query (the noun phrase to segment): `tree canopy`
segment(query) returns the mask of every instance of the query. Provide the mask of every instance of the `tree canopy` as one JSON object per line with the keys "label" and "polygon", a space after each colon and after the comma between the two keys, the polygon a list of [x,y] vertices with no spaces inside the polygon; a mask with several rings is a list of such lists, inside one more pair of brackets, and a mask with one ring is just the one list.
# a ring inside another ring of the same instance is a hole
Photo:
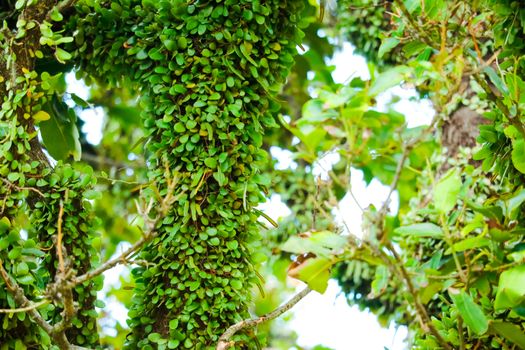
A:
{"label": "tree canopy", "polygon": [[[525,213],[525,127],[525,85],[524,81],[525,9],[519,1],[373,0],[306,1],[302,0],[61,0],[0,0],[0,60],[0,314],[0,349],[258,349],[268,346],[285,350],[295,345],[295,337],[274,321],[310,292],[324,293],[331,278],[337,280],[349,303],[374,313],[382,323],[408,326],[408,349],[525,349]],[[347,42],[368,61],[369,78],[351,76],[343,83],[335,82],[329,60]],[[352,176],[360,172],[368,185],[374,180],[389,187],[381,206],[362,206],[352,189]],[[403,115],[396,108],[399,87],[414,90],[414,100],[430,102],[433,115]],[[98,109],[105,114],[101,143],[89,143],[81,116]],[[129,310],[126,324],[103,326],[111,311],[102,300],[116,299]],[[257,206],[276,193],[292,213],[279,218],[271,217]],[[356,202],[363,222],[361,232],[353,232],[341,208],[349,198]],[[66,75],[75,74],[90,90],[87,99],[68,91]],[[120,264],[125,267],[119,286],[107,286],[101,275]],[[294,159],[290,166],[280,167],[273,150],[285,150]],[[292,290],[290,279],[303,281],[307,287],[283,303]],[[413,128],[407,121],[429,119]],[[326,166],[327,155],[337,160]],[[320,167],[326,176],[314,175]]]}

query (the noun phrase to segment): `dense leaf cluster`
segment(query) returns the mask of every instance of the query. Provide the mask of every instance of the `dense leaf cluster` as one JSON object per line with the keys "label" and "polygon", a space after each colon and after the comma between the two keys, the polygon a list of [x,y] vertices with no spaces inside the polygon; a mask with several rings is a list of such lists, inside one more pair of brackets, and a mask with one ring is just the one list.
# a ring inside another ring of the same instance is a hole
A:
{"label": "dense leaf cluster", "polygon": [[[182,194],[157,229],[159,235],[151,241],[140,255],[151,264],[149,268],[138,268],[133,271],[137,283],[129,322],[132,332],[128,339],[128,346],[143,348],[169,347],[202,348],[212,346],[228,326],[246,317],[251,287],[255,280],[253,255],[258,237],[255,223],[257,216],[250,210],[261,201],[260,188],[266,185],[258,170],[267,157],[261,149],[264,128],[275,126],[271,113],[279,107],[272,97],[280,88],[293,61],[292,54],[299,36],[296,26],[302,2],[202,2],[193,4],[165,2],[156,3],[122,1],[109,4],[79,5],[79,15],[70,23],[78,32],[74,56],[87,76],[108,83],[129,82],[139,91],[144,122],[149,137],[148,146],[151,180],[155,182],[161,197],[169,190]],[[177,177],[175,189],[168,189],[169,176]],[[244,338],[245,346],[251,347],[249,338]]]}
{"label": "dense leaf cluster", "polygon": [[[50,102],[63,94],[63,89],[47,72],[40,74],[33,70],[35,59],[43,53],[35,46],[34,51],[14,53],[5,39],[14,40],[6,29],[2,34],[2,47],[8,54],[4,59],[5,67],[0,84],[4,94],[0,114],[0,174],[2,178],[0,215],[2,236],[0,242],[0,259],[6,271],[23,289],[29,300],[56,299],[55,303],[45,305],[39,310],[51,325],[59,324],[65,317],[64,306],[57,296],[62,292],[54,288],[59,263],[55,253],[58,249],[57,231],[62,230],[64,263],[71,275],[85,273],[92,267],[97,255],[92,246],[95,229],[86,200],[93,182],[89,167],[81,172],[68,165],[57,164],[53,169],[40,149],[34,125],[41,122],[41,130],[44,135],[43,124],[56,114],[48,108]],[[66,333],[77,345],[94,346],[98,343],[95,306],[97,288],[94,281],[89,281],[72,289],[76,312],[67,322]],[[38,346],[48,349],[53,345],[49,334],[35,324],[26,313],[0,314],[3,326],[1,332],[2,346],[9,348],[21,348]],[[1,303],[3,308],[16,308],[22,306],[7,286],[8,282],[1,279],[2,291]],[[17,39],[23,39],[29,30],[36,29],[34,24],[26,23],[18,23]],[[19,65],[23,65],[20,75],[16,75]]]}

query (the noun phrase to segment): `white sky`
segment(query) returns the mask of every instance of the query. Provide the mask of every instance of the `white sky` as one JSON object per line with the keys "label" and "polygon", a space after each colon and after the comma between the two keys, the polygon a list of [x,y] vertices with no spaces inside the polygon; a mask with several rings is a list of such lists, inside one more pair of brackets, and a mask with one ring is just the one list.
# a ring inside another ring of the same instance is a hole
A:
{"label": "white sky", "polygon": [[[328,289],[323,296],[313,291],[293,309],[294,316],[289,326],[299,334],[298,342],[300,346],[309,347],[320,344],[339,350],[357,349],[362,350],[401,350],[406,348],[403,341],[406,336],[406,329],[382,328],[373,315],[348,306],[336,282],[330,281]],[[406,115],[408,126],[412,127],[429,123],[434,113],[429,101],[412,101],[416,96],[416,92],[412,89],[396,87],[378,96],[378,109],[383,111],[393,94],[402,98],[393,107]],[[342,83],[350,81],[354,76],[359,76],[366,80],[369,76],[368,69],[364,58],[354,55],[352,45],[345,43],[342,48],[329,63],[336,67],[332,74],[336,81]],[[367,187],[364,181],[362,173],[354,168],[351,175],[352,192],[364,209],[370,204],[380,207],[389,189],[375,180]],[[340,208],[334,212],[338,224],[345,224],[354,235],[361,236],[361,211],[350,195],[346,195],[340,203]],[[96,145],[101,141],[104,118],[103,109],[91,109],[82,112],[80,116],[85,122],[84,130],[87,134],[88,141]],[[290,210],[282,202],[279,195],[274,195],[259,207],[274,219],[290,214]],[[278,168],[294,167],[291,151],[272,147],[271,154],[279,160]],[[82,98],[87,99],[87,90],[83,82],[76,80],[73,74],[69,74],[66,79],[68,84],[68,92],[76,94]],[[335,154],[329,154],[313,168],[315,174],[323,177],[339,157]],[[126,317],[126,309],[114,300],[105,300],[109,307],[111,316],[124,324]],[[119,275],[125,269],[121,267],[107,272],[105,276],[107,285],[119,285]],[[392,212],[397,210],[397,194],[395,194],[391,207]],[[110,321],[105,325],[109,332],[112,325]]]}

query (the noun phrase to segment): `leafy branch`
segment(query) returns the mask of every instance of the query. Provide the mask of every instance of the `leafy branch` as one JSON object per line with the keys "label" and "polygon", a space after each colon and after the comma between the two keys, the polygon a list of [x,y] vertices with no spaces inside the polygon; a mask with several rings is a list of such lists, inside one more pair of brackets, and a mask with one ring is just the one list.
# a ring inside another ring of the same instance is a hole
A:
{"label": "leafy branch", "polygon": [[372,242],[366,242],[366,244],[372,251],[372,252],[383,260],[388,268],[404,282],[415,304],[417,314],[424,329],[430,332],[444,349],[450,350],[451,348],[439,333],[433,324],[424,305],[420,302],[419,294],[414,285],[405,267],[404,263],[392,244],[387,239],[387,235],[384,231],[384,223],[389,206],[391,197],[397,188],[405,164],[412,149],[427,136],[434,131],[440,115],[436,114],[428,127],[423,130],[419,135],[404,144],[400,160],[398,161],[393,179],[389,188],[388,194],[379,211],[376,223],[380,232],[380,241],[392,255],[394,262],[392,263],[391,258],[377,246]]}
{"label": "leafy branch", "polygon": [[435,130],[436,125],[441,118],[436,114],[428,127],[423,130],[417,137],[415,137],[404,144],[402,149],[401,158],[397,164],[393,179],[389,187],[389,191],[385,200],[380,210],[376,221],[379,227],[381,236],[380,239],[383,243],[387,236],[384,232],[384,221],[389,208],[391,197],[396,190],[403,170],[406,162],[410,153],[415,146],[431,133]]}
{"label": "leafy branch", "polygon": [[[146,242],[156,236],[156,227],[158,223],[165,215],[182,193],[177,195],[173,193],[178,180],[170,176],[166,176],[168,187],[167,193],[159,202],[159,209],[155,218],[150,220],[150,214],[154,206],[154,202],[152,198],[144,209],[137,205],[138,209],[146,224],[147,229],[142,238],[118,257],[108,261],[99,267],[76,278],[74,269],[68,269],[67,253],[62,243],[64,234],[63,227],[64,204],[68,199],[68,190],[64,199],[60,201],[57,222],[56,253],[58,261],[58,270],[55,276],[55,281],[47,286],[45,294],[47,298],[36,303],[29,300],[20,286],[10,277],[0,261],[0,273],[8,290],[21,307],[13,309],[0,309],[0,313],[9,313],[28,312],[30,316],[53,340],[61,350],[80,350],[85,348],[70,344],[64,332],[71,326],[71,320],[75,315],[77,311],[74,303],[73,288],[77,285],[92,279],[120,263],[126,263],[131,255],[141,249]],[[59,300],[64,308],[61,321],[54,325],[47,322],[37,309],[46,304],[52,300]]]}
{"label": "leafy branch", "polygon": [[[487,98],[494,103],[497,107],[509,121],[513,125],[518,129],[523,136],[525,136],[525,129],[522,123],[518,117],[512,115],[510,111],[504,103],[502,99],[495,94],[493,90],[484,78],[481,77],[480,74],[473,74],[474,78],[477,83],[481,86],[487,95]],[[520,115],[517,112],[516,115]]]}

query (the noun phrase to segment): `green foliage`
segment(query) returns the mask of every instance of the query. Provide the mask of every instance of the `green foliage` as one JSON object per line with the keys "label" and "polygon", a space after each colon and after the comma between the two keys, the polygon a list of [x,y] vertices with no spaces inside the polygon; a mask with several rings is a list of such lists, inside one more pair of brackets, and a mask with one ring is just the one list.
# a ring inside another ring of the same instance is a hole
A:
{"label": "green foliage", "polygon": [[[9,129],[3,132],[0,147],[0,173],[3,179],[1,191],[2,205],[0,212],[3,222],[8,223],[9,230],[2,235],[3,241],[0,259],[7,272],[22,288],[29,299],[56,298],[52,288],[58,264],[53,248],[56,244],[56,233],[59,224],[64,233],[64,246],[67,256],[65,260],[68,268],[78,275],[87,272],[96,260],[96,252],[90,247],[94,232],[87,204],[82,193],[91,186],[90,172],[85,169],[83,174],[69,166],[56,165],[52,170],[46,158],[35,144],[37,140],[34,124],[43,125],[53,118],[65,118],[54,111],[46,111],[45,105],[49,103],[60,104],[63,92],[60,73],[52,78],[48,72],[40,74],[29,69],[30,65],[12,53],[7,60],[13,71],[16,64],[23,64],[22,74],[9,80],[3,79],[4,98],[0,118]],[[98,335],[95,331],[97,314],[94,310],[97,289],[94,280],[73,289],[78,311],[66,328],[66,334],[77,344],[94,347],[98,342]],[[8,347],[20,348],[39,346],[48,350],[52,345],[50,335],[32,322],[28,314],[22,313],[2,314],[3,327],[1,333],[2,344]],[[55,325],[63,318],[62,311],[64,306],[58,303],[45,305],[40,311],[48,322]],[[3,279],[1,302],[5,308],[16,308],[22,306],[11,293]],[[42,130],[47,130],[46,141],[65,133],[60,131],[61,121],[56,120],[54,125],[42,126]],[[49,149],[60,152],[65,159],[71,150],[69,144],[50,144],[59,140],[55,139],[49,143]],[[22,39],[26,34],[24,29],[33,30],[35,25],[19,23],[16,39]],[[21,232],[25,232],[28,238],[22,238]],[[75,130],[73,123],[68,132]],[[32,59],[40,55],[33,52]],[[6,50],[13,49],[5,45]]]}
{"label": "green foliage", "polygon": [[[46,169],[43,173],[39,173],[39,162],[23,163],[23,157],[1,164],[5,175],[9,165],[13,169],[6,178],[2,192],[3,203],[1,212],[6,231],[3,231],[1,259],[7,271],[12,272],[16,282],[22,285],[27,295],[39,298],[44,294],[45,287],[52,283],[58,264],[53,249],[55,243],[58,218],[60,214],[65,218],[61,227],[64,231],[64,245],[68,255],[66,259],[68,268],[79,274],[87,272],[96,256],[91,244],[94,235],[93,224],[88,212],[83,209],[89,205],[83,201],[83,193],[86,186],[90,186],[91,178],[88,171],[82,178],[80,172],[68,167],[57,165],[53,171]],[[91,281],[74,289],[75,299],[78,303],[78,313],[71,321],[74,326],[66,332],[77,344],[88,345],[97,344],[98,334],[91,331],[96,329],[96,321],[97,315],[94,310],[97,289],[95,282]],[[21,340],[27,347],[37,343],[48,349],[51,344],[48,336],[41,328],[35,328],[25,313],[17,313],[19,322],[8,322],[12,315],[3,316],[2,340],[7,344],[13,344]],[[51,322],[60,322],[62,305],[48,305],[42,311]],[[3,288],[2,300],[5,307],[16,308],[17,306],[7,288]],[[27,231],[27,238],[21,238],[20,230]],[[63,213],[59,214],[59,206],[63,206]],[[20,164],[20,168],[15,168],[13,164]]]}
{"label": "green foliage", "polygon": [[[80,33],[75,56],[90,75],[111,84],[125,76],[136,87],[140,86],[141,104],[149,141],[150,180],[154,181],[162,196],[169,190],[182,193],[171,212],[158,227],[158,236],[147,245],[141,254],[152,266],[133,270],[136,284],[129,322],[132,332],[128,339],[128,346],[146,348],[159,346],[200,348],[212,346],[227,326],[247,316],[247,304],[250,299],[250,286],[255,279],[251,257],[257,237],[255,225],[256,215],[250,210],[261,200],[259,189],[265,184],[256,174],[267,156],[261,151],[263,127],[275,125],[269,112],[277,107],[269,94],[279,89],[293,61],[291,54],[299,37],[296,26],[300,2],[286,4],[279,1],[271,4],[227,2],[223,4],[201,3],[197,5],[181,4],[176,12],[170,3],[132,5],[132,12],[128,3],[113,3],[110,9],[80,5],[81,14],[73,23]],[[166,167],[180,174],[176,188],[168,188]],[[243,18],[240,26],[227,17]],[[164,46],[155,48],[153,38],[157,38]],[[238,342],[251,348],[249,338]],[[154,17],[148,15],[154,7],[159,13]],[[101,56],[98,52],[107,52],[107,56]],[[96,16],[83,16],[95,12]]]}
{"label": "green foliage", "polygon": [[[523,132],[520,102],[523,45],[512,43],[522,36],[519,3],[510,1],[484,1],[472,3],[437,1],[397,1],[376,6],[371,2],[340,3],[336,19],[342,36],[356,35],[354,41],[358,49],[380,65],[405,62],[376,74],[372,68],[370,82],[354,81],[344,87],[331,84],[319,90],[318,97],[304,104],[302,118],[288,127],[300,141],[295,156],[314,164],[326,152],[337,152],[342,159],[329,173],[331,182],[326,185],[350,190],[348,168],[362,169],[366,181],[377,179],[400,195],[399,213],[388,213],[388,206],[363,208],[364,237],[335,257],[344,261],[335,267],[335,275],[351,302],[376,313],[382,321],[408,324],[412,347],[417,348],[503,348],[522,345],[523,327],[521,273],[523,241],[522,218],[522,148]],[[437,112],[436,123],[426,128],[406,129],[400,122],[395,129],[388,129],[396,120],[384,118],[374,129],[373,117],[362,124],[356,123],[356,116],[379,115],[374,109],[374,98],[381,92],[400,83],[413,85],[431,100]],[[452,148],[446,128],[462,105],[484,114],[488,121],[480,127],[478,140],[481,144],[472,157],[469,151],[456,147],[451,160],[442,156]],[[443,148],[428,138],[432,134],[440,136]],[[324,210],[337,209],[338,203],[331,202]],[[386,19],[385,5],[395,15]],[[419,318],[423,326],[406,321]],[[303,247],[303,252],[312,252],[318,248]],[[380,140],[386,143],[382,148],[373,143]],[[359,16],[364,11],[377,15]],[[376,23],[363,25],[362,20]],[[372,134],[370,140],[362,136]]]}
{"label": "green foliage", "polygon": [[[97,249],[107,261],[117,252],[120,242],[146,243],[118,261],[137,265],[109,292],[129,308],[128,325],[117,325],[117,338],[102,337],[102,345],[142,349],[213,348],[224,331],[234,323],[250,317],[254,285],[264,292],[264,282],[257,270],[273,275],[267,298],[256,297],[255,311],[260,315],[277,307],[287,275],[301,280],[322,294],[332,276],[339,282],[350,303],[374,312],[383,325],[393,322],[409,327],[411,348],[524,348],[524,203],[525,145],[523,61],[525,16],[520,2],[509,0],[462,2],[426,0],[342,1],[326,24],[319,23],[314,7],[299,0],[143,1],[136,0],[63,2],[24,0],[1,2],[0,115],[0,308],[15,309],[31,303],[33,311],[0,313],[0,349],[67,348],[57,333],[70,343],[91,348],[99,347],[95,307],[104,307],[95,297],[103,284],[93,268],[98,265]],[[360,170],[367,185],[377,181],[390,188],[385,205],[362,207],[363,236],[354,237],[341,213],[344,201],[353,196],[351,177]],[[325,60],[334,53],[333,41],[350,40],[370,61],[370,79],[355,78],[344,84],[335,84]],[[437,115],[429,126],[407,127],[407,118],[394,109],[398,97],[377,105],[399,85],[412,86],[432,103]],[[100,145],[87,143],[78,113],[99,106],[108,114]],[[293,214],[279,221],[255,209],[264,199],[263,194],[278,193]],[[248,330],[231,338],[235,348],[256,348],[276,331],[266,324],[261,335]],[[87,101],[65,92],[65,74],[72,69],[91,87]],[[476,149],[470,132],[453,137],[465,108],[481,119]],[[266,151],[273,145],[293,152],[294,168],[275,170]],[[313,176],[326,155],[336,155],[336,163],[323,171],[327,178]],[[271,346],[292,347],[294,337],[282,337]],[[275,226],[279,227],[259,233],[264,221]],[[389,207],[394,198],[400,199],[397,212]],[[87,273],[86,281],[76,284],[75,279]]]}
{"label": "green foliage", "polygon": [[[485,76],[480,76],[500,90],[507,106],[499,104],[479,80],[470,84],[486,105],[494,103],[497,109],[488,115],[493,123],[481,126],[480,139],[486,145],[475,158],[483,160],[482,170],[491,170],[501,178],[492,183],[484,173],[466,164],[463,153],[455,156],[460,160],[449,162],[455,169],[444,175],[438,164],[442,160],[435,142],[420,136],[426,133],[423,128],[399,132],[398,138],[392,130],[381,135],[377,127],[370,133],[373,117],[361,126],[353,121],[345,126],[344,119],[369,110],[375,103],[355,93],[373,97],[384,90],[401,82],[413,84],[429,95],[442,118],[452,115],[459,103],[483,106],[481,102],[473,102],[472,95],[458,99],[457,82],[463,79],[463,72],[479,63],[472,59],[474,51],[484,56],[492,51],[489,31],[468,32],[457,21],[476,11],[478,16],[469,25],[475,25],[487,17],[493,4],[480,3],[470,8],[462,4],[453,9],[445,3],[411,2],[397,10],[406,12],[393,26],[395,30],[379,49],[383,55],[398,44],[404,45],[404,53],[416,59],[407,67],[398,67],[366,82],[355,81],[349,86],[355,90],[332,85],[320,91],[317,98],[304,104],[302,118],[285,126],[300,140],[295,158],[313,165],[324,152],[336,151],[343,158],[330,174],[333,188],[346,188],[347,167],[352,166],[363,170],[368,181],[375,177],[386,184],[394,183],[401,197],[400,214],[388,218],[377,228],[378,212],[370,208],[365,213],[368,232],[363,244],[385,244],[384,237],[393,240],[401,250],[401,260],[388,259],[387,266],[381,259],[386,257],[365,249],[351,253],[348,259],[357,259],[338,265],[337,274],[353,301],[378,313],[383,320],[395,320],[401,324],[415,317],[408,304],[419,298],[436,325],[441,340],[414,327],[412,331],[415,347],[436,348],[443,341],[457,347],[461,342],[479,344],[481,340],[488,347],[504,347],[505,342],[520,344],[520,327],[510,325],[521,320],[514,314],[502,323],[503,315],[489,303],[496,298],[509,309],[521,303],[521,287],[507,279],[505,270],[515,272],[515,265],[520,264],[521,248],[520,208],[522,203],[521,176],[513,168],[521,173],[521,131],[518,123],[510,118],[507,125],[502,125],[495,115],[501,111],[513,116],[512,107],[520,105],[508,101],[508,84],[519,85],[519,74],[515,69],[513,79],[502,80],[498,77],[511,72],[504,70],[496,74],[488,68],[484,69]],[[298,181],[293,181],[296,187],[291,190],[277,186],[297,213],[325,206],[310,202],[319,190],[309,182],[297,187]],[[281,248],[296,253],[323,254],[323,245],[301,244],[303,238],[292,237]],[[446,18],[452,30],[460,28],[458,35],[443,44],[439,27],[431,21]],[[404,265],[416,290],[407,291],[399,274],[385,267]],[[374,135],[374,142],[385,134],[388,147],[374,147],[374,143],[354,137],[369,134]],[[321,262],[316,270],[308,271],[308,275],[294,274],[310,283],[310,276],[325,276],[325,268]],[[295,215],[293,221],[303,233],[309,228],[303,215]],[[323,258],[316,257],[297,262],[304,267],[316,266]],[[408,160],[402,167],[397,181],[395,167],[406,151]],[[409,15],[417,16],[415,23],[421,25],[405,32]],[[294,233],[285,225],[279,229],[286,237]],[[509,16],[504,22],[509,25],[510,11],[505,12],[501,7],[495,11]],[[484,271],[475,269],[476,264],[489,267]],[[469,275],[467,283],[461,275],[465,269]],[[297,202],[289,193],[297,194],[301,199]],[[389,125],[393,122],[385,118],[382,123]],[[408,152],[402,148],[404,144],[409,144]],[[495,30],[499,25],[501,18],[497,18]],[[435,298],[436,293],[443,293],[441,298]],[[308,194],[303,198],[301,190]],[[305,202],[303,207],[295,203]],[[458,316],[464,317],[458,324]],[[476,261],[473,269],[471,259]],[[455,50],[458,46],[466,50]],[[351,105],[350,113],[345,110]],[[345,253],[338,258],[345,259]],[[519,275],[512,280],[519,281]]]}
{"label": "green foliage", "polygon": [[78,130],[76,124],[76,114],[64,102],[59,100],[55,95],[44,107],[48,112],[42,111],[40,112],[47,113],[48,119],[40,122],[39,127],[46,149],[53,158],[59,160],[65,160],[72,156],[76,160],[80,160],[81,148]]}
{"label": "green foliage", "polygon": [[[43,176],[37,182],[35,187],[45,194],[44,198],[36,200],[30,218],[33,228],[28,234],[39,242],[41,250],[52,252],[58,228],[56,224],[60,214],[63,219],[61,228],[64,232],[63,244],[67,253],[65,260],[66,268],[75,271],[76,275],[81,275],[89,271],[97,262],[97,253],[93,246],[93,242],[96,238],[95,230],[98,226],[90,214],[91,206],[87,199],[93,199],[91,188],[95,182],[92,176],[93,172],[88,166],[80,171],[59,163],[53,170],[44,171]],[[72,328],[67,331],[67,336],[77,344],[89,346],[98,343],[98,333],[94,332],[97,328],[96,320],[98,316],[94,309],[97,301],[97,292],[102,286],[102,279],[96,279],[75,287],[73,291],[74,299],[79,303],[79,310],[71,322]],[[39,268],[48,274],[39,282],[49,286],[53,281],[54,275],[59,268],[59,262],[54,254],[46,254]],[[63,305],[57,305],[53,311],[49,311],[47,316],[54,323],[59,322],[62,318]],[[63,213],[59,214],[61,206]]]}
{"label": "green foliage", "polygon": [[[149,242],[141,254],[151,265],[134,270],[136,291],[131,310],[129,346],[144,348],[169,347],[202,348],[212,346],[226,327],[246,316],[251,284],[255,281],[252,253],[257,247],[256,213],[251,210],[262,199],[258,191],[268,183],[257,174],[266,158],[261,146],[264,126],[275,126],[271,112],[278,108],[272,97],[280,88],[293,61],[292,55],[301,36],[297,26],[302,2],[245,3],[145,3],[124,1],[107,8],[99,3],[79,2],[75,15],[59,30],[52,22],[63,22],[64,15],[51,7],[37,29],[32,21],[18,22],[17,40],[39,29],[38,43],[60,63],[75,61],[87,78],[115,84],[122,81],[130,82],[140,96],[148,140],[149,176],[158,195],[148,194],[154,200],[170,191],[181,194],[170,213],[158,224],[156,238]],[[4,160],[2,174],[9,183],[9,196],[14,189],[43,197],[26,201],[31,208],[29,236],[36,238],[46,254],[39,268],[44,274],[37,285],[41,290],[50,286],[61,268],[52,249],[60,230],[64,231],[65,268],[77,276],[88,272],[95,254],[92,250],[92,228],[88,228],[89,211],[81,193],[91,200],[101,199],[91,191],[85,191],[90,185],[90,173],[81,178],[78,170],[57,164],[52,171],[48,164],[36,162],[22,172],[16,172],[18,166],[27,166],[9,154],[13,146],[22,155],[21,146],[32,152],[36,146],[22,141],[34,138],[25,131],[37,123],[47,150],[55,159],[81,158],[76,114],[63,101],[62,76],[67,67],[47,63],[39,68],[39,74],[24,67],[25,77],[11,81],[1,80],[9,94],[2,107],[2,120],[17,122],[18,107],[30,121],[2,141]],[[70,342],[80,345],[95,345],[98,338],[94,321],[95,286],[90,280],[74,289],[74,298],[80,309],[65,332]],[[5,264],[21,285],[31,285],[28,264]],[[58,324],[66,311],[61,304],[52,304],[43,317],[52,325]],[[253,348],[250,337],[238,336],[239,347]],[[31,12],[33,3],[17,2],[15,9]],[[175,188],[167,185],[174,173],[180,174]],[[36,46],[31,65],[44,54]],[[5,194],[4,207],[14,206],[16,202]],[[24,182],[27,172],[42,173]],[[73,96],[73,101],[85,109],[85,102]],[[10,252],[10,262],[20,256]],[[232,18],[243,18],[240,27]],[[26,329],[25,334],[40,334]],[[115,44],[115,30],[120,36]],[[114,107],[110,114],[118,114]]]}

